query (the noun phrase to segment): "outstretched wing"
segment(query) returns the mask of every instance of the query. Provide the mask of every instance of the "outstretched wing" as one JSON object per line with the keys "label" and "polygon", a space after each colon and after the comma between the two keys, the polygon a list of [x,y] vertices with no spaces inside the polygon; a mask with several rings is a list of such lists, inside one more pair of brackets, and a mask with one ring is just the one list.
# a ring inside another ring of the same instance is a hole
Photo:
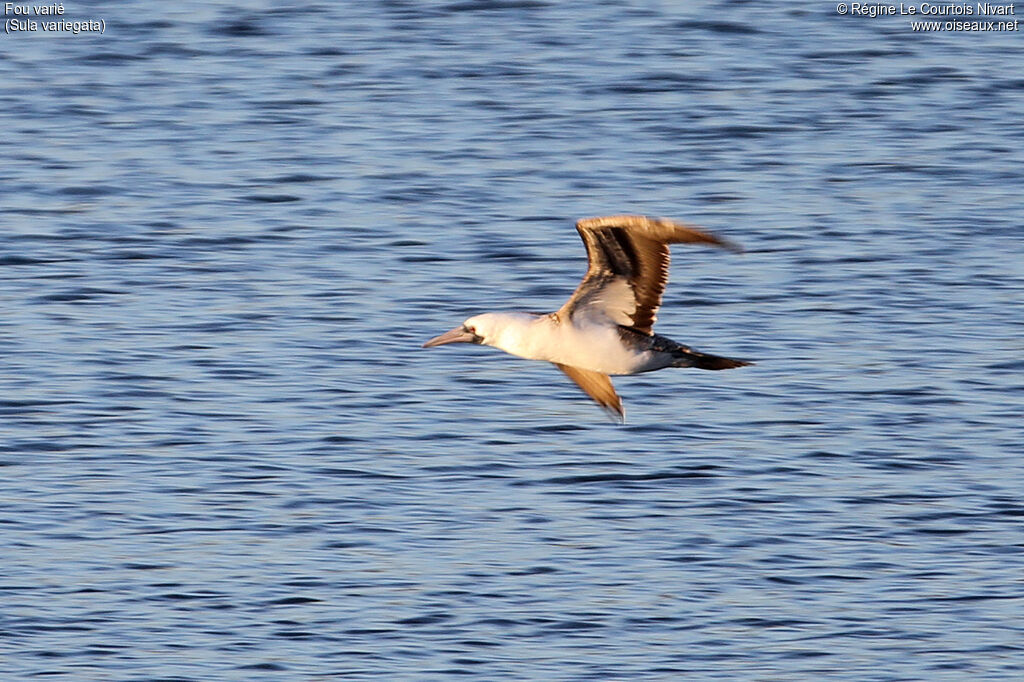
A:
{"label": "outstretched wing", "polygon": [[621,421],[624,417],[624,411],[621,400],[616,392],[609,376],[599,372],[579,368],[556,363],[552,363],[561,370],[604,409],[615,416]]}
{"label": "outstretched wing", "polygon": [[739,247],[723,239],[696,228],[667,219],[632,215],[617,215],[582,219],[575,224],[588,251],[589,267],[583,280],[574,293],[556,314],[563,319],[583,317],[630,327],[644,334],[651,334],[669,273],[669,243],[704,243],[739,251]]}

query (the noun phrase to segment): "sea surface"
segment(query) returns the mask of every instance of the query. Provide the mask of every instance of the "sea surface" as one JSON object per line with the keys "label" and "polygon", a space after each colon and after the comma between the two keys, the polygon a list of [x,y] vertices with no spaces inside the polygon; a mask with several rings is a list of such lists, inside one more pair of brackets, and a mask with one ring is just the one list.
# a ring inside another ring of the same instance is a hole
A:
{"label": "sea surface", "polygon": [[[3,680],[772,680],[1024,680],[1024,39],[1019,31],[913,31],[908,17],[839,15],[833,3],[479,0],[389,2],[65,2],[63,21],[103,21],[103,32],[20,31],[0,36],[0,670]],[[628,412],[623,426],[609,419],[554,368],[471,345],[422,350],[422,342],[485,310],[555,310],[586,269],[576,218],[636,212],[688,220],[745,246],[743,255],[679,244],[657,330],[695,348],[757,362],[734,371],[671,370],[615,380]]]}

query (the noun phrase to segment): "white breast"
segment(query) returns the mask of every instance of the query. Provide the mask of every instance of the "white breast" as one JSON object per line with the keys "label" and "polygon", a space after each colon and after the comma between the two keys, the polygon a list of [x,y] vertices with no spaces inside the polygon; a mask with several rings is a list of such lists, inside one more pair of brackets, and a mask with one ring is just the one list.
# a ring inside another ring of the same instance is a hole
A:
{"label": "white breast", "polygon": [[654,353],[639,351],[623,343],[616,326],[583,322],[581,327],[566,321],[561,322],[550,316],[530,319],[528,324],[512,324],[501,331],[493,345],[511,354],[528,359],[541,360],[583,368],[608,374],[630,374],[650,368]]}

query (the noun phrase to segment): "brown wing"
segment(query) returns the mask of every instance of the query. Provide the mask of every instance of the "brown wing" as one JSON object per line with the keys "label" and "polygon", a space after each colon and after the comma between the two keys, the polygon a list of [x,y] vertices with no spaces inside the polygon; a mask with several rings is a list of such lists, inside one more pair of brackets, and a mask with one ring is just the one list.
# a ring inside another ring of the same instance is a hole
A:
{"label": "brown wing", "polygon": [[564,318],[580,314],[601,316],[650,335],[669,274],[669,243],[705,243],[739,251],[738,247],[725,240],[703,231],[668,219],[629,215],[619,215],[582,219],[575,224],[588,251],[589,267],[582,283],[557,314]]}
{"label": "brown wing", "polygon": [[616,392],[609,376],[599,372],[553,363],[604,409],[613,414],[621,421],[624,417],[624,411],[621,400]]}

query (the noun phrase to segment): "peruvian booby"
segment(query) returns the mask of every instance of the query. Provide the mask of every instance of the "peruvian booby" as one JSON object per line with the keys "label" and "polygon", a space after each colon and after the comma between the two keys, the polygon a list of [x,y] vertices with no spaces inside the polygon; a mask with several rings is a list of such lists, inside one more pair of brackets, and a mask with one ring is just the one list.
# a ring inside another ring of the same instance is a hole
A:
{"label": "peruvian booby", "polygon": [[669,275],[669,243],[703,243],[740,252],[740,248],[728,241],[697,228],[666,219],[632,215],[617,215],[582,219],[575,224],[588,252],[589,266],[583,280],[566,303],[559,310],[546,314],[514,312],[480,314],[469,318],[460,326],[425,342],[425,348],[454,343],[471,343],[492,346],[518,357],[552,362],[605,410],[620,420],[624,418],[624,408],[608,375],[629,375],[671,367],[692,367],[708,370],[729,369],[752,364],[745,361],[703,353],[652,332]]}

